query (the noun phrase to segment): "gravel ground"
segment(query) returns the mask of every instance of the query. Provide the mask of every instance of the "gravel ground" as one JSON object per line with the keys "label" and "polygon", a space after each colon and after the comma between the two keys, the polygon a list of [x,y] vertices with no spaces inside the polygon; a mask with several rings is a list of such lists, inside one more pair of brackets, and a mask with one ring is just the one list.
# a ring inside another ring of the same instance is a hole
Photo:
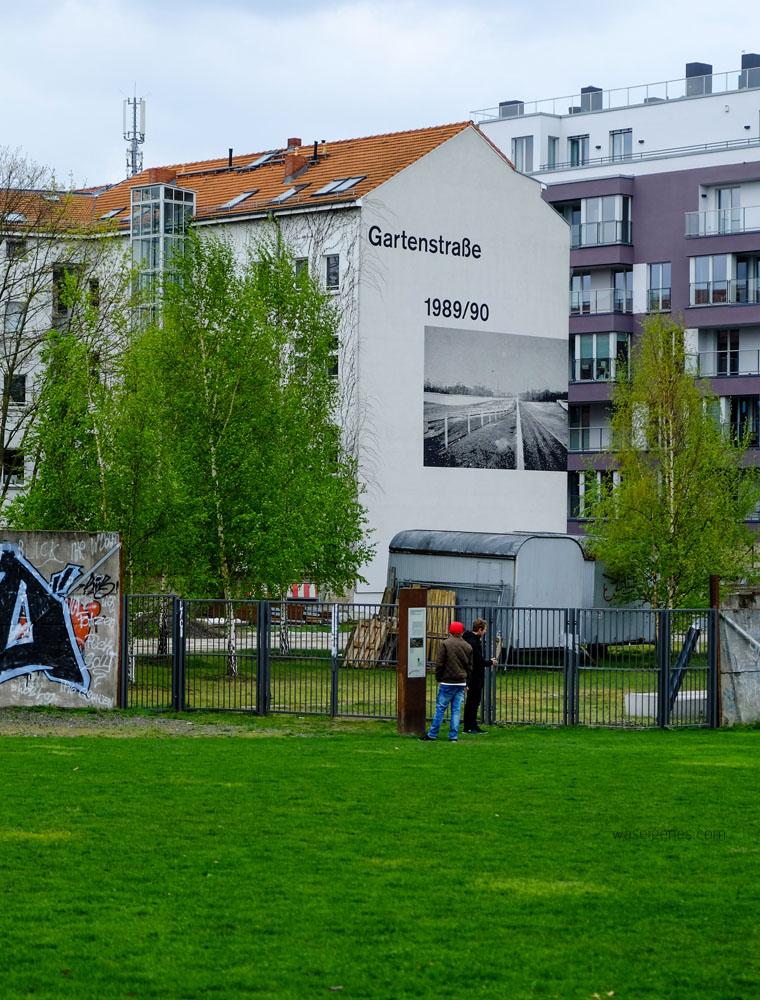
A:
{"label": "gravel ground", "polygon": [[160,736],[174,737],[203,736],[247,737],[279,734],[276,729],[256,730],[251,724],[208,723],[167,717],[160,715],[135,715],[118,712],[91,712],[85,713],[49,710],[39,711],[31,709],[0,709],[0,736],[64,737],[83,736],[127,737]]}

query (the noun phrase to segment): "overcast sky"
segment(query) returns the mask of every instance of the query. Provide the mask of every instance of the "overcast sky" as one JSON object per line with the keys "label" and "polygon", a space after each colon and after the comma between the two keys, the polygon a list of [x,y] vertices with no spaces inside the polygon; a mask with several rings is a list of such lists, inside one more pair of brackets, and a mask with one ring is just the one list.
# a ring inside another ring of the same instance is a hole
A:
{"label": "overcast sky", "polygon": [[704,0],[642,0],[624,5],[591,0],[575,5],[563,0],[417,0],[350,2],[312,0],[0,0],[2,55],[0,62],[0,143],[54,169],[61,182],[91,185],[118,181],[126,175],[126,144],[122,138],[122,101],[136,93],[147,100],[144,166],[170,164],[227,155],[229,146],[242,155],[284,145],[288,137],[334,140],[467,120],[471,112],[510,99],[534,100],[577,93],[586,84],[609,88],[681,78],[687,61],[711,62],[716,73],[739,68],[742,51],[760,52],[760,24],[755,16],[732,15],[725,6]]}

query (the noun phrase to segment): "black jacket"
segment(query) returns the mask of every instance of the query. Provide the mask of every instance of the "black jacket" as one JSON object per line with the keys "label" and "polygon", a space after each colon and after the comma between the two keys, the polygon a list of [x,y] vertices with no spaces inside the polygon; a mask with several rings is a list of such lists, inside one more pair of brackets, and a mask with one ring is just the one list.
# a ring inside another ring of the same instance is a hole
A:
{"label": "black jacket", "polygon": [[473,651],[473,673],[484,673],[485,667],[490,664],[490,660],[485,657],[482,644],[481,637],[470,630],[466,630],[462,637],[471,647]]}

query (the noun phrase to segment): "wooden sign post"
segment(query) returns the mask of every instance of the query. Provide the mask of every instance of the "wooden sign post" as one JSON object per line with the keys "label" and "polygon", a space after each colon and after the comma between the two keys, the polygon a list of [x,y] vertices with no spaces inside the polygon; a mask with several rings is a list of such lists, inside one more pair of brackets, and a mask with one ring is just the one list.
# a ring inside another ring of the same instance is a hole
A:
{"label": "wooden sign post", "polygon": [[426,730],[426,671],[427,591],[421,588],[399,589],[398,662],[397,678],[398,732],[422,735]]}

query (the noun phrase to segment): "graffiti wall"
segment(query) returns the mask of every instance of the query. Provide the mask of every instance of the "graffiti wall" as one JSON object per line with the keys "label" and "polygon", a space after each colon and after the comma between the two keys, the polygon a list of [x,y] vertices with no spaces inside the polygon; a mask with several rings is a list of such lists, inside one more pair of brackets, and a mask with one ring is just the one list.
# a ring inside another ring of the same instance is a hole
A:
{"label": "graffiti wall", "polygon": [[22,532],[0,531],[0,706],[54,705],[64,707],[113,707],[117,704],[120,627],[121,545],[118,533],[52,532]]}

